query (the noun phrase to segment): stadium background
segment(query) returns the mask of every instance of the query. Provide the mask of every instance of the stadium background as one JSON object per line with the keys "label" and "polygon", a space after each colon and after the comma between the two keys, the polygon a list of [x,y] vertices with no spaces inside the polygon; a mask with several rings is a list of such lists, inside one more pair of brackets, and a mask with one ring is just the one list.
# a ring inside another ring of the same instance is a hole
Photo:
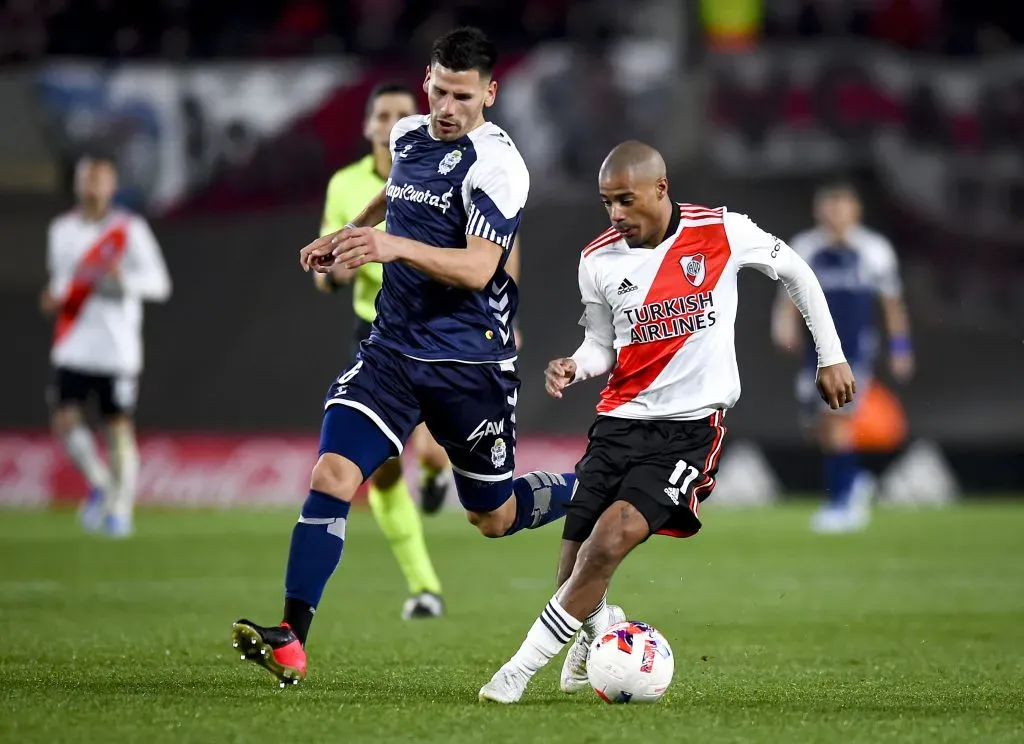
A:
{"label": "stadium background", "polygon": [[[382,0],[342,3],[290,0],[238,3],[10,0],[0,4],[0,318],[0,503],[35,504],[83,491],[46,435],[45,387],[50,328],[35,308],[44,279],[45,224],[68,205],[72,163],[83,150],[99,145],[118,154],[124,202],[148,214],[161,243],[176,287],[170,303],[146,309],[146,360],[138,417],[143,444],[142,502],[294,503],[306,485],[323,392],[345,360],[352,312],[346,299],[319,296],[296,264],[297,251],[317,230],[324,186],[333,170],[365,152],[359,128],[365,95],[378,81],[398,79],[417,86],[432,35],[456,22],[476,22],[494,35],[503,53],[498,104],[490,115],[513,135],[531,169],[533,185],[523,228],[520,460],[556,469],[572,464],[580,453],[599,387],[592,384],[557,403],[542,394],[542,365],[578,345],[577,251],[607,224],[594,189],[596,169],[608,148],[625,137],[649,140],[667,155],[674,198],[744,211],[773,233],[787,237],[809,225],[813,184],[838,171],[853,174],[866,202],[866,222],[891,236],[901,257],[919,370],[912,384],[894,388],[907,411],[910,441],[935,443],[967,493],[1024,491],[1024,397],[1018,392],[1024,361],[1024,57],[1020,16],[1003,2],[919,0],[867,3],[730,0],[703,3],[450,0],[425,4]],[[774,285],[753,273],[744,276],[736,337],[744,395],[729,419],[731,440],[756,445],[787,491],[817,488],[819,460],[801,440],[791,386],[795,362],[772,349],[767,331]],[[898,453],[881,453],[871,462],[884,468]]]}

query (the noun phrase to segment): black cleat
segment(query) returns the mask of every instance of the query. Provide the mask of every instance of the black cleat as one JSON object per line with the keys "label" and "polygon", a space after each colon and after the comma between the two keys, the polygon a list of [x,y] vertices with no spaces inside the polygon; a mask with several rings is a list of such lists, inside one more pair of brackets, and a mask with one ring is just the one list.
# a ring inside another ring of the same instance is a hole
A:
{"label": "black cleat", "polygon": [[440,511],[447,497],[450,486],[449,471],[445,468],[432,477],[424,478],[420,487],[420,505],[424,514],[432,515]]}
{"label": "black cleat", "polygon": [[307,660],[303,646],[291,628],[286,624],[274,627],[263,627],[245,619],[240,619],[232,625],[233,647],[241,653],[241,659],[253,662],[263,667],[277,679],[281,688],[297,684],[306,676]]}
{"label": "black cleat", "polygon": [[406,620],[443,617],[445,611],[445,606],[442,597],[430,592],[424,591],[407,599],[403,606],[402,618]]}

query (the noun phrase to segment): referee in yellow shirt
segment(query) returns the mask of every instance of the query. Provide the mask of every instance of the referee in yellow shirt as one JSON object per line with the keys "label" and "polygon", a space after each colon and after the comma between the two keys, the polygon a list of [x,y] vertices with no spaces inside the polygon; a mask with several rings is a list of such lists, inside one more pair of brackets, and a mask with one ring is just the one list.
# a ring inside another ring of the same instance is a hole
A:
{"label": "referee in yellow shirt", "polygon": [[[441,616],[444,611],[440,582],[435,572],[426,547],[421,519],[403,478],[401,458],[395,458],[385,463],[370,479],[369,502],[376,519],[388,540],[408,583],[411,596],[404,604],[402,614],[406,619]],[[394,83],[376,87],[367,101],[364,124],[364,135],[371,145],[371,154],[338,171],[329,183],[320,235],[339,230],[356,216],[383,188],[391,169],[390,132],[397,121],[417,112],[416,97],[409,88]],[[361,342],[369,337],[372,323],[376,316],[375,301],[383,281],[383,264],[370,262],[352,272],[338,265],[328,274],[313,273],[317,289],[331,293],[343,285],[352,284],[355,325],[352,349],[353,357]],[[414,432],[412,444],[421,461],[421,506],[426,513],[438,512],[444,501],[451,481],[450,466],[443,448],[435,442],[422,423]],[[514,281],[518,281],[518,246],[514,246],[506,267]]]}

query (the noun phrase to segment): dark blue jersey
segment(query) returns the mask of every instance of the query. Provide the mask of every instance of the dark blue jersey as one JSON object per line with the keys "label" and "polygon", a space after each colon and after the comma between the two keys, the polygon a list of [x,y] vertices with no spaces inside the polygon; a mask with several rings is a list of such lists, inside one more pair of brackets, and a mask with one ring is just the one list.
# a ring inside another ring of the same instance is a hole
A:
{"label": "dark blue jersey", "polygon": [[[878,336],[877,300],[879,296],[899,297],[901,287],[895,254],[890,243],[881,235],[864,227],[857,226],[848,230],[843,239],[839,240],[820,229],[814,229],[796,236],[790,246],[807,261],[821,284],[847,359],[855,367],[870,366],[876,356]],[[817,359],[811,344],[805,364],[809,367],[817,367]]]}
{"label": "dark blue jersey", "polygon": [[480,236],[501,246],[505,252],[495,273],[485,290],[472,291],[443,284],[401,262],[385,263],[383,286],[376,300],[377,315],[371,340],[406,356],[426,361],[454,361],[470,363],[500,362],[515,359],[516,353],[511,325],[518,305],[518,289],[503,267],[517,231],[529,189],[529,173],[517,149],[505,132],[489,121],[458,140],[451,142],[435,140],[429,132],[429,116],[409,116],[396,124],[390,137],[394,162],[386,185],[388,233],[433,246],[464,251],[468,235]]}

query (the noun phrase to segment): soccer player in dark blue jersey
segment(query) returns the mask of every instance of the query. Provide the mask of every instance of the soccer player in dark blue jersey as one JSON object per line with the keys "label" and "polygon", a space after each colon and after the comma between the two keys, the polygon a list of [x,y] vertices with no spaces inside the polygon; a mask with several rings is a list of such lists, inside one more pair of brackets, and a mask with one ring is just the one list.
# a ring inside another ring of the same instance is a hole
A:
{"label": "soccer player in dark blue jersey", "polygon": [[[889,343],[889,359],[892,375],[900,382],[912,376],[914,362],[896,254],[887,238],[861,224],[861,204],[855,189],[845,181],[824,184],[816,194],[814,207],[817,226],[794,237],[790,245],[813,269],[825,293],[845,354],[863,391],[870,385],[879,348],[877,307],[879,299]],[[814,397],[816,365],[813,344],[805,344],[800,316],[792,302],[780,294],[773,317],[773,336],[778,346],[795,352],[803,348],[804,363],[796,382],[797,397],[803,409],[805,423],[810,426],[824,454],[824,478],[828,501],[812,520],[812,529],[824,533],[842,533],[864,529],[870,520],[871,479],[862,477],[854,445],[850,413],[856,404],[834,411],[824,406]]]}
{"label": "soccer player in dark blue jersey", "polygon": [[[278,627],[264,627],[243,619],[233,625],[234,642],[244,658],[266,667],[283,685],[300,681],[306,672],[305,640],[326,583],[340,561],[350,503],[361,483],[401,449],[415,427],[423,420],[450,458],[459,497],[470,521],[487,537],[502,537],[561,518],[575,486],[575,475],[537,472],[514,478],[515,408],[519,387],[512,322],[518,305],[517,287],[505,268],[528,195],[529,173],[517,149],[505,131],[484,119],[484,109],[493,104],[498,86],[492,78],[497,53],[492,42],[478,29],[461,28],[436,40],[424,83],[431,114],[400,119],[391,133],[392,168],[384,188],[351,224],[306,246],[301,252],[302,268],[327,273],[336,263],[353,270],[371,261],[385,265],[372,331],[353,364],[336,379],[326,397],[318,461],[313,470],[310,490],[293,533],[286,573],[284,619]],[[386,232],[372,228],[386,218]]]}

